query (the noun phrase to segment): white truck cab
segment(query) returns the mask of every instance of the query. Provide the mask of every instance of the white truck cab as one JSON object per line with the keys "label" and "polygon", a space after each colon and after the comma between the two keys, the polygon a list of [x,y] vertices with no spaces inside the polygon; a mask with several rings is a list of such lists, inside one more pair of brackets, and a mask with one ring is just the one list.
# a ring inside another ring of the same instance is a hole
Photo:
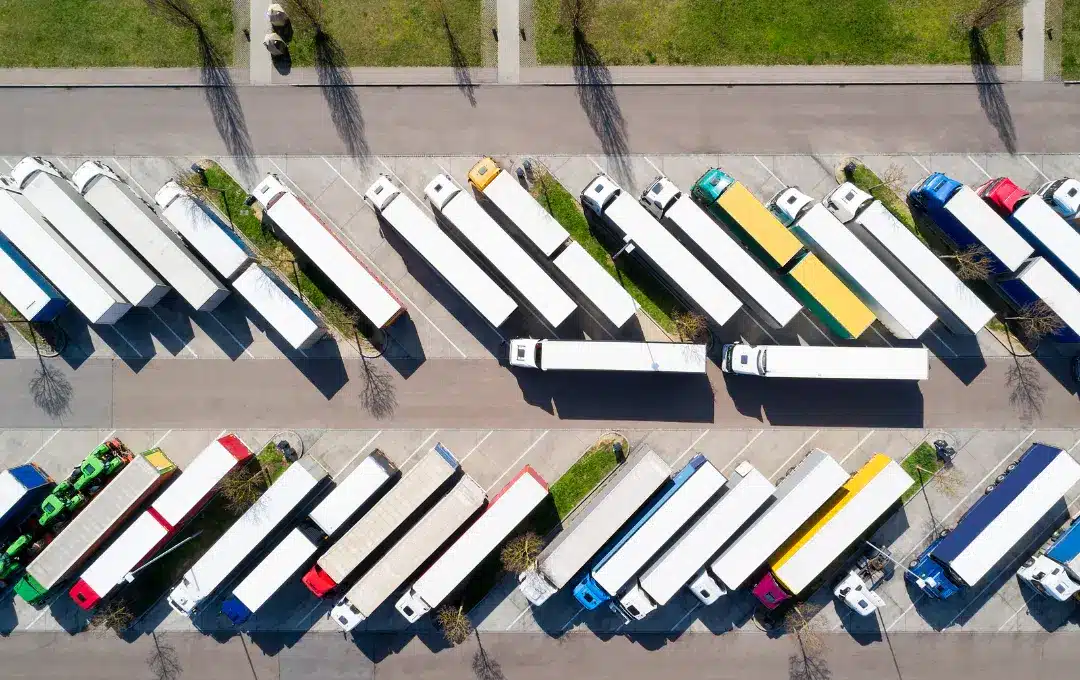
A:
{"label": "white truck cab", "polygon": [[790,227],[813,202],[812,198],[802,192],[796,187],[788,187],[774,195],[767,206],[770,212],[779,219],[785,227]]}
{"label": "white truck cab", "polygon": [[1065,602],[1080,593],[1080,585],[1073,580],[1063,565],[1051,559],[1041,552],[1025,562],[1017,572],[1017,576],[1041,593],[1059,602]]}
{"label": "white truck cab", "polygon": [[863,208],[874,200],[870,194],[860,189],[850,182],[845,182],[826,196],[822,202],[829,211],[842,223],[846,224],[852,220]]}
{"label": "white truck cab", "polygon": [[290,192],[275,174],[269,173],[263,180],[252,192],[252,196],[262,205],[264,209],[269,209],[271,205],[277,198]]}
{"label": "white truck cab", "polygon": [[600,173],[593,179],[581,194],[581,202],[598,215],[602,215],[608,204],[621,193],[621,188],[607,175]]}
{"label": "white truck cab", "polygon": [[862,616],[868,616],[885,606],[884,600],[876,593],[871,590],[857,570],[851,570],[837,585],[834,590],[834,595],[848,607]]}
{"label": "white truck cab", "polygon": [[765,348],[741,342],[724,344],[722,351],[722,370],[732,373],[746,375],[762,376],[766,375],[766,368],[763,362],[765,355]]}
{"label": "white truck cab", "polygon": [[435,208],[439,210],[443,210],[450,200],[460,192],[461,188],[453,182],[453,180],[444,174],[438,174],[425,188],[425,195]]}
{"label": "white truck cab", "polygon": [[1080,215],[1080,180],[1069,178],[1063,178],[1045,184],[1039,189],[1038,194],[1051,205],[1058,214],[1067,219],[1077,219]]}
{"label": "white truck cab", "polygon": [[375,210],[382,212],[401,192],[385,174],[380,174],[376,180],[368,189],[363,196]]}
{"label": "white truck cab", "polygon": [[512,339],[510,342],[509,363],[513,366],[532,368],[540,368],[539,363],[539,352],[541,344],[539,339],[522,338],[524,339]]}
{"label": "white truck cab", "polygon": [[687,585],[687,587],[703,605],[707,606],[716,602],[719,598],[727,593],[727,590],[719,584],[707,568],[701,570]]}
{"label": "white truck cab", "polygon": [[681,191],[667,178],[663,176],[658,176],[649,185],[641,195],[640,201],[658,221],[662,218],[665,212],[681,195]]}

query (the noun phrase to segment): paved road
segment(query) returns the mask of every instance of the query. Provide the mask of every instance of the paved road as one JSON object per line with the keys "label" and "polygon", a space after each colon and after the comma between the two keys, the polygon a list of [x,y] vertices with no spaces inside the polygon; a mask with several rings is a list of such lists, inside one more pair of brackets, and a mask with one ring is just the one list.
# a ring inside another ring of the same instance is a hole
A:
{"label": "paved road", "polygon": [[[784,381],[725,376],[711,363],[708,379],[684,376],[549,374],[511,371],[490,360],[431,359],[417,366],[399,366],[397,371],[381,360],[364,364],[357,360],[310,359],[296,364],[286,360],[155,360],[136,370],[119,360],[90,359],[73,372],[58,359],[50,363],[58,377],[37,385],[36,394],[28,387],[41,373],[35,360],[12,359],[0,362],[0,384],[13,387],[0,393],[0,429],[53,426],[119,428],[304,428],[443,428],[661,427],[675,423],[706,423],[729,427],[753,427],[761,424],[824,427],[1060,427],[1076,425],[1078,398],[1033,361],[1026,375],[1026,398],[1009,380],[1016,367],[1011,360],[959,361],[951,369],[933,359],[929,380],[919,384],[852,381]],[[63,412],[55,419],[44,410],[43,393],[69,397],[57,400]],[[1064,372],[1064,362],[1050,367]]]}
{"label": "paved road", "polygon": [[[717,152],[780,153],[811,152],[985,152],[1006,150],[998,133],[987,120],[975,85],[913,86],[756,86],[736,87],[642,86],[613,88],[614,99],[596,91],[588,98],[594,110],[621,114],[626,124],[624,138],[608,140],[608,151],[650,153]],[[576,88],[563,86],[478,87],[475,108],[455,88],[355,88],[363,120],[338,107],[355,139],[363,136],[373,154],[596,153],[604,151],[579,102]],[[214,155],[238,152],[245,144],[223,145],[201,89],[5,89],[0,100],[0,154],[29,153],[107,155]],[[233,99],[218,97],[221,121],[246,121],[252,152],[262,154],[347,154],[332,122],[322,93],[318,88],[243,87],[235,98],[240,110],[228,105]],[[985,96],[999,122],[1011,117],[1019,152],[1059,152],[1080,150],[1080,129],[1074,122],[1080,103],[1080,88],[1040,83],[1012,83],[999,88],[1003,97]],[[239,125],[225,123],[235,139]]]}
{"label": "paved road", "polygon": [[[108,636],[33,633],[13,635],[3,641],[6,680],[91,680],[183,678],[206,680],[368,680],[548,680],[554,677],[609,678],[671,678],[793,680],[938,680],[942,678],[977,677],[986,680],[1075,676],[1075,635],[994,634],[972,635],[903,634],[859,643],[844,633],[828,636],[827,651],[811,659],[812,667],[791,659],[794,649],[790,638],[772,640],[761,634],[685,634],[677,639],[616,637],[604,641],[592,635],[569,635],[557,640],[542,634],[486,634],[481,639],[485,656],[480,656],[476,640],[436,654],[422,641],[386,638],[349,641],[338,635],[310,634],[299,639],[241,641],[235,637],[224,644],[199,634],[171,634],[158,639],[182,673],[168,676],[152,672],[147,663],[158,655],[152,639],[143,637],[129,644]],[[274,656],[267,656],[259,646],[268,647]]]}

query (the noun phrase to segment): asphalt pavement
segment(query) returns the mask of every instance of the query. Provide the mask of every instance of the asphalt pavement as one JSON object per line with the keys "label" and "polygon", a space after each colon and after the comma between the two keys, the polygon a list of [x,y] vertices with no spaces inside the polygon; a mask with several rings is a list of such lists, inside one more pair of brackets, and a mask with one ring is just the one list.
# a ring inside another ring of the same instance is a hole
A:
{"label": "asphalt pavement", "polygon": [[610,154],[711,152],[788,153],[988,152],[992,151],[1059,152],[1080,149],[1080,129],[1075,125],[1080,89],[1056,83],[1010,83],[1002,85],[778,86],[622,86],[592,89],[585,97],[571,86],[478,86],[474,105],[454,87],[359,87],[329,97],[338,113],[334,124],[324,94],[318,87],[240,87],[234,96],[207,97],[203,88],[6,88],[0,98],[0,154],[172,155],[411,154],[606,153]]}
{"label": "asphalt pavement", "polygon": [[36,359],[13,359],[0,362],[0,427],[167,428],[315,427],[480,428],[662,427],[677,423],[701,423],[726,427],[783,426],[842,427],[1068,427],[1076,424],[1077,396],[1067,377],[1054,378],[1065,374],[1067,361],[994,359],[931,360],[929,379],[918,383],[903,381],[794,381],[726,375],[710,362],[707,376],[624,374],[587,376],[588,389],[582,389],[582,374],[511,370],[490,359],[429,359],[423,363],[339,358],[230,361],[210,359],[194,361],[161,360],[132,366],[119,359],[89,359],[74,371],[60,359],[48,360],[45,374]]}

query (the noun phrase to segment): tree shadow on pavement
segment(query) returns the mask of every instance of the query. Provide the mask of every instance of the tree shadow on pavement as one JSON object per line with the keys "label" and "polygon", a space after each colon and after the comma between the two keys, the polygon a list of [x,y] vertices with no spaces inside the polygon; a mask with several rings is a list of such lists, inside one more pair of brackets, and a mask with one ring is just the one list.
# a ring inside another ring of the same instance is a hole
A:
{"label": "tree shadow on pavement", "polygon": [[977,28],[971,28],[968,34],[971,69],[976,85],[980,105],[991,124],[996,130],[1000,140],[1010,154],[1015,154],[1017,149],[1017,136],[1009,105],[1006,100],[1002,83],[998,75],[997,68],[993,61],[983,32]]}
{"label": "tree shadow on pavement", "polygon": [[31,379],[28,386],[35,405],[51,418],[59,420],[69,413],[72,399],[74,395],[74,389],[67,377],[55,366],[45,362],[43,358],[39,357],[40,366]]}
{"label": "tree shadow on pavement", "polygon": [[363,408],[376,418],[381,420],[392,416],[397,406],[396,388],[390,374],[381,366],[374,361],[362,356],[362,363],[364,383],[361,391],[360,398]]}
{"label": "tree shadow on pavement", "polygon": [[476,107],[475,86],[471,78],[468,61],[450,27],[448,18],[444,12],[442,19],[444,29],[449,49],[451,65],[458,88],[467,99],[472,107]]}
{"label": "tree shadow on pavement", "polygon": [[1013,361],[1006,374],[1006,386],[1009,391],[1009,402],[1018,413],[1024,423],[1029,424],[1041,416],[1046,397],[1046,387],[1041,378],[1039,368],[1039,363],[1033,358],[1014,356]]}
{"label": "tree shadow on pavement", "polygon": [[611,171],[626,188],[633,184],[633,176],[628,156],[629,152],[626,125],[614,89],[610,71],[581,28],[575,24],[572,32],[574,49],[572,65],[580,104],[586,115],[590,125],[600,142],[604,154],[610,158],[613,164]]}

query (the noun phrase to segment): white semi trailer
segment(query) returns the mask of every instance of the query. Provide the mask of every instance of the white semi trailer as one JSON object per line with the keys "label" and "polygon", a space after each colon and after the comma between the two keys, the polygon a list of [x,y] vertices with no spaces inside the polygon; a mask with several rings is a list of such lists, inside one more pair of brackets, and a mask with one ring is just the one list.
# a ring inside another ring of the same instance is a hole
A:
{"label": "white semi trailer", "polygon": [[835,379],[892,380],[926,380],[929,372],[929,351],[925,348],[807,346],[803,345],[783,346],[779,345],[755,346],[740,342],[723,345],[721,367],[724,372],[765,377]]}
{"label": "white semi trailer", "polygon": [[590,341],[569,341],[523,338],[511,340],[509,344],[509,363],[514,366],[544,370],[590,370],[706,374],[706,345],[684,343],[650,342]]}

